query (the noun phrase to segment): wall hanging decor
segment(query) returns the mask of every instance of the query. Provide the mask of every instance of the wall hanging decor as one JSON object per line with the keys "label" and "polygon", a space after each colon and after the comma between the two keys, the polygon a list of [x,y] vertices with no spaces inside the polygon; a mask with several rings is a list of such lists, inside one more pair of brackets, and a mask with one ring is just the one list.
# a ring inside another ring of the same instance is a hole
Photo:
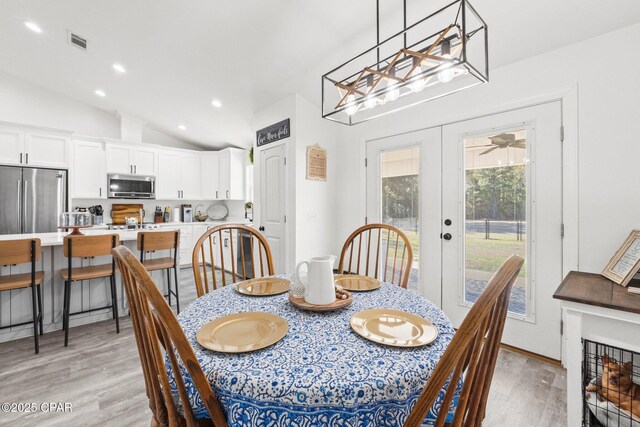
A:
{"label": "wall hanging decor", "polygon": [[404,20],[403,30],[380,42],[380,19],[379,0],[376,0],[376,20],[377,38],[376,45],[356,56],[322,76],[322,113],[324,118],[348,125],[352,125],[366,121],[487,82],[489,77],[488,62],[488,34],[487,25],[467,0],[457,0],[408,26],[406,0],[403,4]]}
{"label": "wall hanging decor", "polygon": [[640,230],[633,230],[629,235],[622,245],[613,256],[601,274],[619,285],[626,286],[640,268]]}
{"label": "wall hanging decor", "polygon": [[306,178],[309,180],[326,181],[327,177],[327,151],[317,144],[312,146],[307,146],[307,173]]}

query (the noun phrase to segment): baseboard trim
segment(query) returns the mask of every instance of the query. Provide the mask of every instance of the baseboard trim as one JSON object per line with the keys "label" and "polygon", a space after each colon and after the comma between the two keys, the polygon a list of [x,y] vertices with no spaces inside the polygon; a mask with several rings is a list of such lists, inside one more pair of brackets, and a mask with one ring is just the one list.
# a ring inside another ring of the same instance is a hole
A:
{"label": "baseboard trim", "polygon": [[515,347],[506,344],[500,343],[500,347],[506,350],[536,359],[552,365],[559,366],[561,367],[561,361],[545,356]]}

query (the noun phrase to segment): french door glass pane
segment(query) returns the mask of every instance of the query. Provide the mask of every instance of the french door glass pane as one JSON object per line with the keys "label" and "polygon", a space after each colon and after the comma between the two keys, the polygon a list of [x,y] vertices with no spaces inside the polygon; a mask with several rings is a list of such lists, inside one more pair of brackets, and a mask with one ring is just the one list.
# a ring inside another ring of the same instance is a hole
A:
{"label": "french door glass pane", "polygon": [[[515,254],[526,257],[527,227],[527,171],[528,165],[526,131],[521,129],[483,137],[472,137],[464,139],[465,159],[465,276],[464,301],[474,303],[493,274],[510,255]],[[526,262],[513,288],[508,310],[519,315],[527,315],[527,277]]]}
{"label": "french door glass pane", "polygon": [[381,188],[381,214],[382,222],[397,227],[406,234],[413,248],[413,260],[409,280],[409,287],[418,288],[419,276],[418,272],[420,248],[419,229],[420,183],[419,170],[420,148],[416,147],[404,148],[391,151],[384,151],[380,153]]}

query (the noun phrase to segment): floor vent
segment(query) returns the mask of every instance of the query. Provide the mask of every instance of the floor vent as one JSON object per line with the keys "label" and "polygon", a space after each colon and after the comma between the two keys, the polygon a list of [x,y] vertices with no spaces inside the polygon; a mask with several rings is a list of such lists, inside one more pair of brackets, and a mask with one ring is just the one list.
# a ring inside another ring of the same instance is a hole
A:
{"label": "floor vent", "polygon": [[70,31],[68,31],[68,40],[70,44],[76,47],[85,51],[87,50],[88,40]]}

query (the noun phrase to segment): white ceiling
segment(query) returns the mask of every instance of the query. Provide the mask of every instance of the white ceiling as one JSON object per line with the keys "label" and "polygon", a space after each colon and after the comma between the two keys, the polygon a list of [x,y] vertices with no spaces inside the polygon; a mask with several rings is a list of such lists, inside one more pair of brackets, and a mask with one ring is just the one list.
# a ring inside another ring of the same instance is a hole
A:
{"label": "white ceiling", "polygon": [[[249,0],[226,2],[207,0],[172,1],[168,0],[0,0],[0,70],[108,111],[122,111],[147,121],[156,128],[174,136],[200,145],[214,147],[227,145],[250,146],[254,136],[249,123],[254,112],[295,92],[320,106],[320,78],[323,73],[375,44],[375,0]],[[489,25],[490,68],[494,68],[608,32],[640,21],[640,2],[636,0],[539,0],[533,1],[477,0],[471,2]],[[383,36],[399,31],[402,0],[380,0],[384,18],[382,25]],[[409,24],[444,4],[442,0],[408,0]],[[84,52],[67,44],[65,32],[69,29],[89,39],[89,52]],[[43,34],[32,33],[23,26],[25,20],[32,20],[42,27]],[[123,63],[128,72],[118,76],[111,68],[113,62]],[[107,98],[99,98],[92,92],[98,88],[105,89]],[[222,109],[213,108],[210,103],[215,98],[223,103]],[[176,128],[180,122],[188,127],[185,132]]]}

